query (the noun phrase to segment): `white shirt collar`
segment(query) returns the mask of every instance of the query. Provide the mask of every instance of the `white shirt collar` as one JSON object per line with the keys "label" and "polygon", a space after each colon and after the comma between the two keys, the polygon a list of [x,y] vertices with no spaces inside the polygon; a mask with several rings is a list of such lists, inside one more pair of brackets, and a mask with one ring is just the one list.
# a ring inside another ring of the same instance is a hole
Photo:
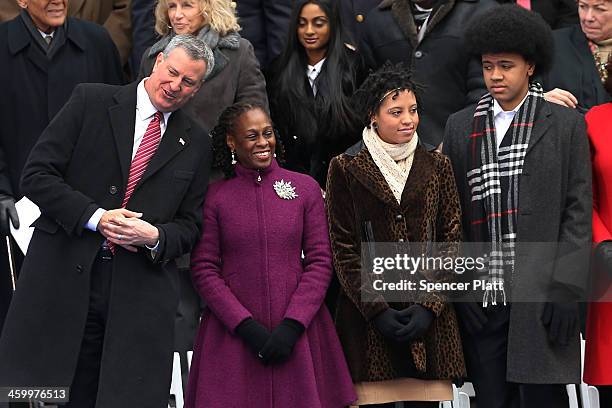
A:
{"label": "white shirt collar", "polygon": [[312,73],[316,73],[316,74],[313,79],[316,78],[321,71],[324,61],[325,63],[326,58],[323,58],[323,59],[314,65],[307,65],[307,73],[310,79]]}
{"label": "white shirt collar", "polygon": [[37,29],[42,37],[43,39],[47,37],[47,36],[51,36],[53,39],[55,32],[55,30],[50,33],[46,33],[38,29]]}
{"label": "white shirt collar", "polygon": [[[148,77],[146,77],[138,84],[137,89],[137,98],[136,113],[138,116],[139,120],[143,121],[150,118],[158,111],[155,107],[151,102],[148,94],[144,86],[144,84]],[[163,116],[164,124],[168,123],[169,116],[173,113],[171,112],[163,112]]]}
{"label": "white shirt collar", "polygon": [[427,12],[432,13],[430,12],[434,9],[432,8],[424,8],[418,5],[419,4],[414,4],[414,5],[416,9],[417,10],[421,12]]}
{"label": "white shirt collar", "polygon": [[528,95],[528,92],[523,99],[513,110],[509,111],[504,111],[503,108],[499,105],[498,101],[494,99],[493,106],[493,116],[496,117],[502,112],[507,114],[512,113],[513,115],[516,114],[522,105],[525,101]]}

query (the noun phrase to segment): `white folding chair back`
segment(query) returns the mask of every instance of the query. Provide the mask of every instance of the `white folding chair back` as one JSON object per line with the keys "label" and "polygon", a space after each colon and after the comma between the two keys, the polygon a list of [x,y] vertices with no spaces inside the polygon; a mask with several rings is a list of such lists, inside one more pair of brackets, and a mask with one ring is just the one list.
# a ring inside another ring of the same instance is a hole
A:
{"label": "white folding chair back", "polygon": [[[175,396],[176,408],[184,408],[184,399],[182,382],[181,367],[180,358],[179,353],[175,352],[174,355],[173,360],[172,379],[170,389],[170,395]],[[167,408],[172,408],[169,404]]]}

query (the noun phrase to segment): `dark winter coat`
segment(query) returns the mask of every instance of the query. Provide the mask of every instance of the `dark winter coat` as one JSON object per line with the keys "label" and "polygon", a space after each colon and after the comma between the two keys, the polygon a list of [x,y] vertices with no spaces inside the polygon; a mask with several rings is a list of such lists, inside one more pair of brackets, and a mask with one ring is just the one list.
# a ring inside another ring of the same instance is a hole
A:
{"label": "dark winter coat", "polygon": [[[92,266],[105,237],[84,227],[97,208],[120,208],[125,192],[132,155],[136,109],[136,83],[122,87],[93,84],[79,85],[66,105],[41,136],[26,165],[22,185],[24,192],[41,208],[42,216],[32,224],[35,229],[0,342],[0,384],[27,386],[69,386],[72,382],[87,319]],[[161,408],[167,406],[172,366],[174,323],[178,299],[176,258],[190,251],[200,236],[202,203],[207,185],[211,156],[211,143],[207,134],[179,110],[171,115],[157,151],[131,196],[126,208],[143,213],[143,219],[160,229],[158,252],[154,253],[142,247],[136,254],[117,246],[113,262],[113,271],[96,407],[128,407]]]}
{"label": "dark winter coat", "polygon": [[71,18],[67,18],[63,37],[54,38],[56,50],[50,59],[35,41],[20,15],[16,18],[0,25],[0,87],[4,93],[4,97],[0,98],[0,122],[2,126],[0,132],[0,192],[20,198],[19,182],[24,164],[32,148],[47,125],[69,98],[75,86],[80,83],[91,82],[114,84],[122,83],[122,72],[118,52],[109,35],[104,28],[92,23]]}
{"label": "dark winter coat", "polygon": [[553,34],[555,43],[554,48],[555,52],[551,70],[543,77],[543,84],[545,91],[560,88],[571,92],[577,99],[581,111],[585,112],[595,106],[611,101],[610,95],[606,92],[596,67],[593,55],[589,47],[588,40],[578,25],[572,27],[556,30]]}
{"label": "dark winter coat", "polygon": [[[513,292],[515,297],[529,300],[527,295],[537,289],[539,293],[545,293],[551,285],[566,285],[585,291],[589,268],[589,251],[591,244],[591,225],[592,203],[591,168],[588,141],[583,117],[575,111],[553,103],[543,103],[536,116],[519,183],[519,204],[517,220],[517,252],[513,274]],[[524,301],[511,306],[507,352],[507,380],[511,382],[537,384],[567,384],[580,382],[580,345],[578,327],[574,332],[567,346],[558,346],[549,341],[548,331],[541,321],[544,304]],[[466,213],[471,206],[471,196],[467,183],[468,141],[473,128],[474,108],[467,108],[449,117],[444,142],[444,151],[451,158],[463,211],[464,239],[468,242],[473,241],[469,227],[471,221]],[[550,243],[549,249],[556,245],[563,252],[556,255],[557,262],[551,263],[549,258],[542,259],[543,253],[541,243]],[[564,252],[570,247],[575,251]]]}
{"label": "dark winter coat", "polygon": [[430,17],[425,36],[421,42],[417,43],[417,34],[409,0],[385,0],[367,16],[364,33],[360,49],[364,54],[369,65],[374,68],[378,67],[388,60],[394,63],[402,61],[412,67],[414,74],[414,80],[424,87],[418,100],[420,118],[419,133],[421,141],[432,147],[438,146],[442,140],[445,125],[449,115],[471,104],[475,104],[486,91],[482,75],[481,63],[479,59],[469,55],[463,43],[463,36],[466,29],[478,13],[498,5],[494,0],[444,0],[434,11]]}
{"label": "dark winter coat", "polygon": [[[402,376],[412,362],[423,377],[443,379],[463,377],[466,371],[454,308],[436,293],[423,297],[419,303],[434,313],[436,317],[424,339],[404,344],[398,344],[385,339],[373,325],[373,319],[389,307],[400,310],[409,307],[408,303],[362,302],[361,266],[361,244],[368,241],[385,242],[459,242],[461,238],[460,211],[459,200],[449,159],[436,152],[428,152],[422,147],[417,147],[409,176],[399,205],[364,144],[360,142],[344,154],[334,158],[330,165],[326,195],[334,264],[341,286],[336,312],[336,326],[354,382],[388,380]],[[366,224],[371,225],[371,237],[363,232]]]}

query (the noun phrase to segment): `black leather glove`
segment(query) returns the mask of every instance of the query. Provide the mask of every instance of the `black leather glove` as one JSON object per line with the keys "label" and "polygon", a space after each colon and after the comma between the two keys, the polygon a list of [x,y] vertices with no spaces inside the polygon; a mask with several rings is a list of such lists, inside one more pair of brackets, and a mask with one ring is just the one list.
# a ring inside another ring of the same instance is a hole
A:
{"label": "black leather glove", "polygon": [[578,320],[578,305],[576,301],[576,295],[572,293],[569,289],[565,289],[559,285],[550,292],[553,299],[562,299],[565,301],[559,302],[546,302],[542,316],[542,323],[548,327],[549,341],[563,345],[567,345],[574,332],[577,330]]}
{"label": "black leather glove", "polygon": [[604,270],[612,277],[612,241],[603,241],[597,245],[594,255],[594,260],[597,267]]}
{"label": "black leather glove", "polygon": [[17,212],[15,206],[15,201],[13,197],[9,195],[4,194],[0,194],[0,233],[2,236],[6,236],[10,234],[9,219],[12,223],[14,228],[19,228],[19,220]]}
{"label": "black leather glove", "polygon": [[240,323],[235,330],[236,334],[242,339],[257,357],[270,336],[270,333],[267,328],[252,318],[248,318]]}
{"label": "black leather glove", "polygon": [[454,304],[458,317],[458,319],[469,334],[474,335],[480,332],[488,321],[488,319],[480,304],[475,302],[456,302]]}
{"label": "black leather glove", "polygon": [[272,332],[269,338],[259,353],[261,358],[265,364],[275,364],[283,362],[289,358],[293,350],[295,344],[301,336],[305,329],[303,325],[295,320],[291,319],[284,319]]}
{"label": "black leather glove", "polygon": [[409,341],[422,338],[427,332],[433,321],[435,316],[433,312],[420,305],[416,304],[400,311],[400,319],[405,325],[405,327],[401,329],[396,333],[397,341],[402,342]]}
{"label": "black leather glove", "polygon": [[375,317],[373,321],[374,325],[379,332],[385,337],[391,340],[397,341],[398,339],[397,332],[405,327],[402,321],[402,316],[400,311],[390,308],[382,312]]}

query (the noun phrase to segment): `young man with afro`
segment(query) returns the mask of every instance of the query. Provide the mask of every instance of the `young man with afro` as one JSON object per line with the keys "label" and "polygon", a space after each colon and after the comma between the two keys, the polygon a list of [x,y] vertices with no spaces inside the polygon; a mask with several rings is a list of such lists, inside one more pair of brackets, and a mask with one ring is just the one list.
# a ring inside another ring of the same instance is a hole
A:
{"label": "young man with afro", "polygon": [[465,241],[485,243],[490,247],[488,267],[483,277],[492,285],[482,293],[472,293],[465,302],[456,304],[469,378],[474,385],[478,407],[494,408],[519,407],[569,407],[565,384],[580,382],[580,344],[577,300],[584,296],[587,280],[591,234],[591,181],[589,147],[583,117],[573,110],[545,101],[541,85],[533,79],[549,68],[553,46],[550,29],[538,15],[514,5],[502,5],[487,12],[466,33],[466,45],[471,52],[481,58],[484,79],[489,93],[482,97],[476,107],[467,108],[450,116],[445,130],[444,151],[451,159],[462,206],[462,221]]}

